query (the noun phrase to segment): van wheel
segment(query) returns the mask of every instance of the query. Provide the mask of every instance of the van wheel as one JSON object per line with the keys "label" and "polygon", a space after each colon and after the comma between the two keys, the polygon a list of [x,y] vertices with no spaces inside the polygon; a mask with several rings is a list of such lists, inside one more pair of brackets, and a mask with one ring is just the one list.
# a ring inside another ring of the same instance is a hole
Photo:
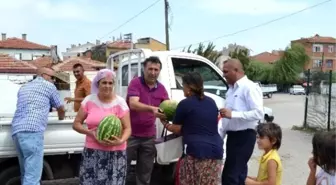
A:
{"label": "van wheel", "polygon": [[272,93],[270,93],[268,94],[267,95],[268,98],[272,98]]}
{"label": "van wheel", "polygon": [[5,170],[0,173],[0,184],[3,185],[21,185],[21,179],[20,170],[19,166],[13,166]]}

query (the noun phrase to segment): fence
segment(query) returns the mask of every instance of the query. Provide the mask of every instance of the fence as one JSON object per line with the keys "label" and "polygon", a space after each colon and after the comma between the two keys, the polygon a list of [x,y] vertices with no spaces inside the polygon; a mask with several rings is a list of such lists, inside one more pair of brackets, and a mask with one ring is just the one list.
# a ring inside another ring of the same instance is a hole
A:
{"label": "fence", "polygon": [[312,71],[308,70],[306,74],[306,100],[304,120],[304,127],[312,128],[317,129],[326,129],[328,130],[336,128],[336,75],[331,70],[327,72],[317,71]]}

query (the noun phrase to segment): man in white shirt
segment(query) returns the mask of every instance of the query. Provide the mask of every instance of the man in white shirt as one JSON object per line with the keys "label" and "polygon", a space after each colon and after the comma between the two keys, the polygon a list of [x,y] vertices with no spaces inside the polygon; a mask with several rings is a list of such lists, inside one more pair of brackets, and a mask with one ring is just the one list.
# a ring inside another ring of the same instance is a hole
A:
{"label": "man in white shirt", "polygon": [[229,85],[229,89],[226,95],[226,103],[225,108],[220,109],[220,113],[223,118],[222,122],[219,126],[219,132],[223,139],[227,134],[226,153],[226,158],[222,175],[222,184],[229,185],[244,185],[247,174],[248,167],[247,164],[252,154],[256,140],[256,135],[255,128],[260,120],[263,118],[263,97],[261,88],[252,81],[248,79],[244,73],[243,67],[240,61],[236,59],[229,59],[224,62],[223,71],[225,77]]}

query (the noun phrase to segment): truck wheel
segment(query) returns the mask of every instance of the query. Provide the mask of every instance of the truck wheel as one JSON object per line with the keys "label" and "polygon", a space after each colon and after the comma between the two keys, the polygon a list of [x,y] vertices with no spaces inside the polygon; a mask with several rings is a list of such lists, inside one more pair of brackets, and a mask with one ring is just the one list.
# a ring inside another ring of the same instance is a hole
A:
{"label": "truck wheel", "polygon": [[268,98],[272,98],[272,93],[270,93],[268,94],[267,95]]}
{"label": "truck wheel", "polygon": [[19,166],[13,166],[5,170],[0,173],[0,184],[3,185],[21,185],[21,181],[20,168]]}

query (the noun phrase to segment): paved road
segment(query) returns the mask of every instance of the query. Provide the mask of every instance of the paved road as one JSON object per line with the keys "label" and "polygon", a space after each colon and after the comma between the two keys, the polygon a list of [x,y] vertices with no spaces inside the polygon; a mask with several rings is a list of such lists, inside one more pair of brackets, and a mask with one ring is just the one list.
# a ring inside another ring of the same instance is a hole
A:
{"label": "paved road", "polygon": [[[291,130],[292,125],[302,125],[304,113],[304,96],[280,94],[276,94],[270,99],[264,99],[264,106],[272,108],[275,118],[274,122],[278,123],[283,129],[283,136],[282,145],[279,151],[281,156],[284,170],[283,173],[283,181],[282,185],[302,185],[306,183],[306,179],[309,173],[309,169],[307,165],[307,162],[310,156],[312,149],[311,143],[312,135],[305,133]],[[258,171],[258,162],[259,158],[263,153],[256,147],[253,155],[249,163],[249,175],[256,176]]]}

